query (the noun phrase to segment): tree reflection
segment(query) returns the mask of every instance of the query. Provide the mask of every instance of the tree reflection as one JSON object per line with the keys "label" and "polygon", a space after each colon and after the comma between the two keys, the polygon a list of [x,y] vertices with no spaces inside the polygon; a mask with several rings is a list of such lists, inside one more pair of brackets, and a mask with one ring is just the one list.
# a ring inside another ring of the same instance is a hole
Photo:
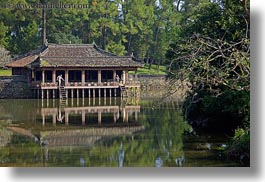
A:
{"label": "tree reflection", "polygon": [[[144,133],[136,134],[130,137],[126,136],[122,137],[118,137],[110,141],[102,141],[95,146],[90,152],[91,156],[96,156],[98,152],[101,152],[100,157],[93,160],[101,160],[105,161],[107,166],[115,166],[115,160],[119,162],[120,167],[121,151],[121,145],[122,147],[122,156],[124,157],[123,164],[125,166],[182,166],[184,162],[183,141],[183,135],[185,131],[191,131],[191,127],[184,121],[180,111],[173,108],[163,108],[153,109],[151,103],[145,105],[141,104],[142,111],[138,119],[144,124],[146,129]],[[119,151],[118,159],[115,159],[115,153]],[[90,156],[90,161],[92,159]],[[93,165],[93,161],[91,164]]]}
{"label": "tree reflection", "polygon": [[[137,166],[141,167],[148,166],[158,167],[167,166],[183,166],[185,161],[183,149],[183,136],[185,132],[191,131],[191,127],[184,121],[180,110],[172,107],[171,103],[167,103],[157,108],[153,108],[152,101],[142,101],[141,106],[141,111],[138,116],[138,124],[144,125],[145,131],[129,135],[105,136],[103,137],[91,146],[59,147],[40,146],[40,144],[25,136],[13,135],[10,143],[5,147],[0,148],[0,165],[13,166],[76,166],[87,167],[92,166],[115,167],[130,167]],[[121,127],[130,127],[129,125]]]}

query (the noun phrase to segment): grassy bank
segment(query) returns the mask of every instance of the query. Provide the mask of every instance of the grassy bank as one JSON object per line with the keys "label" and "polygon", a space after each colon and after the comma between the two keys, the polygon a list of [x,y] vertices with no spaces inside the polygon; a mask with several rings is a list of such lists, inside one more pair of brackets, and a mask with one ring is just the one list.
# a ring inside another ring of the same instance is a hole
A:
{"label": "grassy bank", "polygon": [[[166,75],[166,66],[162,66],[154,65],[151,66],[149,70],[149,65],[146,64],[144,67],[145,68],[139,68],[137,72],[137,74],[152,75]],[[132,74],[134,74],[134,72],[129,72]]]}
{"label": "grassy bank", "polygon": [[0,76],[11,76],[12,74],[12,70],[8,69],[0,69]]}

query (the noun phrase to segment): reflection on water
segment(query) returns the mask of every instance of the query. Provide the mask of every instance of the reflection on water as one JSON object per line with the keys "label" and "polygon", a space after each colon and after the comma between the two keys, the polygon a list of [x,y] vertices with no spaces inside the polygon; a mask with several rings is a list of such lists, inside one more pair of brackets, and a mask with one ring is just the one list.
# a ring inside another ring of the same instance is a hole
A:
{"label": "reflection on water", "polygon": [[186,166],[237,166],[238,164],[223,160],[219,155],[217,149],[225,145],[226,138],[221,137],[197,136],[193,134],[192,129],[183,119],[181,112],[176,106],[175,102],[168,102],[155,107],[153,100],[122,100],[118,98],[104,99],[70,99],[65,103],[60,103],[59,100],[0,100],[0,166],[78,166],[82,167],[95,166],[117,167],[140,166],[142,167],[147,166],[158,167],[173,166],[177,167]]}
{"label": "reflection on water", "polygon": [[90,100],[88,100],[88,103],[83,102],[82,106],[78,104],[77,100],[75,106],[72,101],[71,105],[66,104],[66,105],[61,106],[60,103],[57,107],[54,102],[51,107],[47,107],[43,106],[39,109],[37,113],[40,113],[42,120],[42,125],[44,126],[47,124],[53,123],[53,125],[59,124],[72,125],[81,125],[83,126],[87,124],[89,125],[96,124],[101,125],[112,124],[114,125],[121,122],[118,121],[122,121],[122,123],[129,123],[129,116],[130,118],[130,122],[137,122],[138,118],[138,114],[140,111],[140,105],[117,105],[117,99],[115,100],[114,105],[105,101],[103,106],[100,102],[96,103],[94,98],[92,105]]}

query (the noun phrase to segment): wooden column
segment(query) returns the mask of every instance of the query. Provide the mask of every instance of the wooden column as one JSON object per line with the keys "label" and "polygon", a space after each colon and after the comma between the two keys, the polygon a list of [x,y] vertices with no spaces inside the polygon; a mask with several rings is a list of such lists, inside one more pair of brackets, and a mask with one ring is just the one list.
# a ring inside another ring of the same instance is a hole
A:
{"label": "wooden column", "polygon": [[95,98],[95,89],[93,89],[93,98]]}
{"label": "wooden column", "polygon": [[82,74],[81,78],[82,82],[82,86],[86,85],[85,84],[85,70],[82,70]]}
{"label": "wooden column", "polygon": [[106,98],[106,88],[104,88],[104,98]]}
{"label": "wooden column", "polygon": [[56,70],[53,70],[52,73],[52,80],[53,84],[56,84]]}
{"label": "wooden column", "polygon": [[74,92],[72,88],[71,91],[71,97],[74,98]]}
{"label": "wooden column", "polygon": [[125,72],[125,80],[124,85],[129,79],[128,74],[129,76],[128,71],[127,69]]}
{"label": "wooden column", "polygon": [[98,84],[102,83],[101,82],[101,70],[98,70]]}
{"label": "wooden column", "polygon": [[44,99],[44,90],[42,88],[41,93],[41,98]]}
{"label": "wooden column", "polygon": [[85,96],[85,91],[86,90],[82,89],[82,98],[86,97]]}
{"label": "wooden column", "polygon": [[46,82],[45,81],[45,72],[46,71],[42,70],[42,83]]}
{"label": "wooden column", "polygon": [[122,76],[121,80],[122,78],[122,83],[125,84],[126,79],[125,72],[124,70]]}
{"label": "wooden column", "polygon": [[69,80],[69,74],[67,68],[65,71],[65,86],[68,84]]}
{"label": "wooden column", "polygon": [[52,96],[54,100],[55,98],[55,92],[56,94],[55,89],[52,90]]}
{"label": "wooden column", "polygon": [[93,99],[93,106],[95,106],[95,96]]}
{"label": "wooden column", "polygon": [[116,79],[116,70],[113,70],[113,80],[115,83]]}
{"label": "wooden column", "polygon": [[78,97],[76,101],[78,101],[76,103],[78,107],[79,105],[79,99]]}

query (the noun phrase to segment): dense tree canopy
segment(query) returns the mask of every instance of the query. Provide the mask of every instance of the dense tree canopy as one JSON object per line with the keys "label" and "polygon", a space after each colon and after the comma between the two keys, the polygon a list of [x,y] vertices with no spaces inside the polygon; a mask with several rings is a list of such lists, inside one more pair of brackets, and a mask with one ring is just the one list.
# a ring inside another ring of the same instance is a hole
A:
{"label": "dense tree canopy", "polygon": [[45,1],[46,5],[55,6],[46,8],[47,20],[47,36],[48,42],[55,43],[90,43],[94,42],[102,48],[118,55],[133,55],[139,58],[146,58],[163,62],[165,59],[165,53],[169,46],[175,39],[180,26],[177,22],[181,19],[180,14],[176,6],[180,4],[180,1],[168,0],[164,1],[158,0],[141,0],[137,1],[129,0],[84,0],[80,1],[72,0],[62,1],[66,5],[76,5],[75,7],[67,8],[57,7],[54,5],[60,5],[61,1],[54,1],[48,0],[44,1],[36,0],[18,0],[14,1],[9,0],[0,2],[0,45],[6,48],[14,55],[21,54],[41,46],[42,26],[42,3]]}
{"label": "dense tree canopy", "polygon": [[183,107],[187,121],[191,122],[195,127],[206,126],[211,129],[216,128],[220,130],[230,128],[234,129],[238,127],[243,127],[247,136],[249,137],[250,115],[250,66],[249,9],[249,1],[224,0],[214,1],[200,0],[202,1],[190,1],[185,1],[183,11],[182,27],[177,41],[171,45],[167,53],[168,63],[170,69],[168,76],[184,83],[189,83],[191,87]]}

